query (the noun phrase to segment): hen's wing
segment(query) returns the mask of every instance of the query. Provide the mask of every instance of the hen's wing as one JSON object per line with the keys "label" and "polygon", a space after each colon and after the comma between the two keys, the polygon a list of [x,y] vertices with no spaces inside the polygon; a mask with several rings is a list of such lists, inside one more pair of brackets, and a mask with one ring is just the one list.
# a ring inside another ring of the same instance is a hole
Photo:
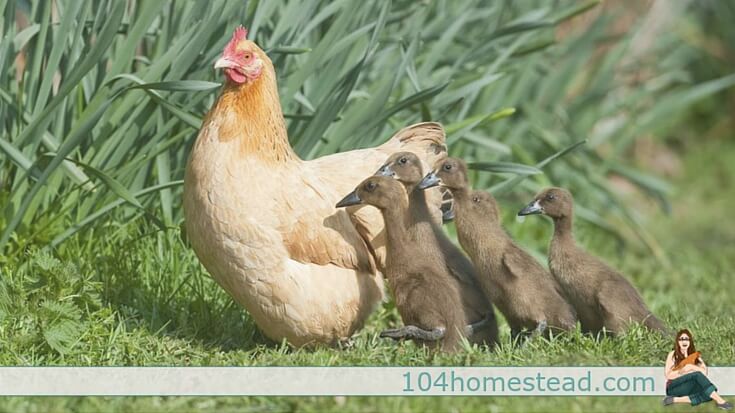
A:
{"label": "hen's wing", "polygon": [[291,258],[300,262],[324,265],[329,263],[343,267],[372,273],[376,272],[375,261],[365,242],[353,224],[346,210],[335,208],[335,204],[345,195],[339,190],[306,169],[293,176],[294,182],[300,190],[296,193],[289,193],[286,187],[286,208],[282,209],[279,229],[282,234],[283,240]]}

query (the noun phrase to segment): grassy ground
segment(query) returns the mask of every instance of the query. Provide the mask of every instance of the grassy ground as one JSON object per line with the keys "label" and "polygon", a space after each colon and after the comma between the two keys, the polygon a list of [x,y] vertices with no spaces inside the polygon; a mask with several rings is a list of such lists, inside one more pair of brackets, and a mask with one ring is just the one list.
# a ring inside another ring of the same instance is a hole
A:
{"label": "grassy ground", "polygon": [[[187,366],[304,365],[661,365],[672,342],[637,329],[623,338],[596,340],[576,333],[549,341],[538,339],[519,349],[508,346],[509,332],[505,324],[500,328],[505,344],[492,354],[476,347],[454,356],[430,354],[410,344],[397,345],[377,338],[379,330],[398,321],[395,310],[388,306],[375,313],[349,349],[294,350],[268,341],[258,333],[250,319],[206,274],[177,231],[148,233],[138,225],[113,223],[67,243],[56,258],[37,252],[10,259],[10,265],[0,270],[0,365],[150,366],[155,365]],[[642,251],[615,248],[613,243],[581,226],[578,238],[630,276],[651,308],[673,328],[689,327],[710,366],[735,365],[735,314],[732,304],[735,263],[735,221],[727,218],[735,198],[735,154],[735,144],[719,142],[693,149],[685,158],[683,175],[675,179],[674,209],[670,217],[649,210],[647,226],[670,255],[671,267],[665,267]],[[213,409],[252,411],[612,411],[650,411],[661,409],[657,398],[189,398],[148,398],[8,398],[0,401],[0,411],[155,411]],[[523,244],[543,250],[551,229],[548,223],[535,222],[546,230],[532,234],[516,230],[518,225],[532,225],[528,220],[524,224],[506,223],[511,233],[521,232]],[[713,404],[697,411],[712,411]]]}

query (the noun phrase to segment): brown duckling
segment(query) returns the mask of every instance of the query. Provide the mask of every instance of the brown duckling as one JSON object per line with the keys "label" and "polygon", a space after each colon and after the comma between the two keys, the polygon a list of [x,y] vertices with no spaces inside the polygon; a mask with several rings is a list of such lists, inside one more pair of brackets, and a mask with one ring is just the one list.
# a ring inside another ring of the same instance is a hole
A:
{"label": "brown duckling", "polygon": [[360,183],[357,188],[338,203],[337,207],[364,204],[375,206],[380,210],[384,218],[387,242],[385,276],[394,295],[397,309],[404,323],[404,327],[383,331],[380,336],[396,339],[413,339],[432,347],[438,344],[445,350],[452,351],[457,350],[465,333],[464,328],[468,324],[461,310],[459,291],[452,277],[434,254],[428,253],[424,246],[412,241],[409,237],[406,224],[409,220],[408,199],[403,185],[392,177],[372,176]]}
{"label": "brown duckling", "polygon": [[[433,256],[449,274],[454,276],[453,282],[459,290],[461,298],[461,308],[466,318],[474,327],[475,335],[468,337],[471,342],[480,344],[495,345],[498,336],[497,323],[492,305],[488,298],[483,294],[476,281],[475,269],[470,261],[454,243],[450,240],[441,227],[442,223],[442,213],[437,208],[431,209],[430,205],[436,204],[427,202],[427,195],[432,191],[426,191],[417,187],[424,175],[422,162],[416,154],[409,152],[398,152],[389,157],[385,164],[378,170],[377,175],[393,177],[402,183],[408,195],[409,212],[407,224],[407,232],[412,244],[421,245],[425,253]],[[434,189],[435,195],[439,195],[440,191]]]}
{"label": "brown duckling", "polygon": [[639,322],[651,330],[667,334],[668,330],[664,324],[652,314],[635,288],[626,278],[599,259],[585,251],[576,244],[572,233],[573,211],[573,197],[567,189],[551,187],[543,190],[524,208],[517,214],[521,216],[536,214],[543,214],[552,218],[554,223],[554,233],[549,249],[549,266],[553,275],[561,285],[576,310],[584,331],[596,334],[604,328],[608,332],[614,334],[623,333],[631,322]]}
{"label": "brown duckling", "polygon": [[440,183],[451,191],[454,200],[455,220],[459,241],[481,274],[480,284],[507,320],[514,340],[525,329],[536,335],[550,332],[551,328],[558,330],[570,330],[576,327],[576,318],[574,310],[564,297],[560,287],[555,280],[543,266],[515,243],[502,227],[499,207],[493,196],[487,192],[470,190],[466,166],[462,159],[448,158],[439,162],[435,174],[428,174],[421,187]]}

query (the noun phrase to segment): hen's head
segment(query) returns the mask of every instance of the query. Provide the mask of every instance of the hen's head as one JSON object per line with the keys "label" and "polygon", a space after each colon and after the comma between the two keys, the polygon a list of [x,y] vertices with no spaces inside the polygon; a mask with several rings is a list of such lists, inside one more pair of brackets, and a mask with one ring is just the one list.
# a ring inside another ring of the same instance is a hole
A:
{"label": "hen's head", "polygon": [[263,51],[253,42],[246,39],[248,30],[241,26],[234,30],[232,38],[225,47],[221,58],[217,60],[214,66],[215,68],[224,68],[224,72],[226,77],[229,81],[239,85],[255,81],[259,78],[264,66],[264,60],[268,58]]}

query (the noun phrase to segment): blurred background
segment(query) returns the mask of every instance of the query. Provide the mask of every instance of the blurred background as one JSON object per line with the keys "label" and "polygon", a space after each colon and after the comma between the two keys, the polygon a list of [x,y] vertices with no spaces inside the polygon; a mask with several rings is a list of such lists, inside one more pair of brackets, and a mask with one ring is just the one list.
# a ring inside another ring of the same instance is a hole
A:
{"label": "blurred background", "polygon": [[[713,343],[707,351],[719,363],[735,361],[735,325],[732,302],[735,261],[735,221],[730,217],[735,199],[735,124],[735,2],[725,1],[383,1],[52,1],[0,0],[2,41],[0,49],[0,340],[8,344],[0,350],[1,364],[258,363],[266,343],[244,311],[234,304],[199,265],[182,232],[181,188],[186,159],[202,119],[216,97],[223,76],[211,68],[237,25],[242,24],[274,61],[291,143],[304,159],[381,143],[401,127],[427,119],[445,124],[451,154],[477,163],[472,179],[476,187],[489,189],[499,198],[507,230],[544,262],[551,222],[535,216],[518,223],[513,215],[541,188],[552,184],[571,188],[577,202],[577,236],[581,243],[627,273],[651,307],[673,326],[685,324]],[[389,304],[377,313],[368,333],[397,319]],[[605,353],[608,362],[653,362],[660,357],[656,350],[635,360]],[[323,363],[376,363],[375,359],[356,357],[350,361],[328,360]],[[508,363],[535,362],[530,356],[507,358]],[[307,357],[284,363],[322,363]]]}

